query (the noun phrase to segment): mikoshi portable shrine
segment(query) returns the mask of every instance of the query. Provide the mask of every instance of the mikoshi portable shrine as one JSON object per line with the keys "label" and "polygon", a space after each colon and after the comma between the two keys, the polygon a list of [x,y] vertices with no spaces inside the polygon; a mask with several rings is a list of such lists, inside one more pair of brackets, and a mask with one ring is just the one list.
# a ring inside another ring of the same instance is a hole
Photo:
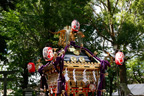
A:
{"label": "mikoshi portable shrine", "polygon": [[[43,89],[47,89],[49,92],[50,96],[56,95],[69,96],[89,96],[90,93],[91,95],[92,96],[101,96],[103,91],[105,91],[104,86],[106,72],[105,71],[109,66],[110,68],[110,64],[107,60],[102,60],[96,56],[96,52],[94,53],[93,53],[89,50],[88,49],[83,47],[83,45],[82,38],[85,37],[83,33],[78,31],[80,29],[76,30],[71,30],[77,27],[73,28],[73,24],[72,23],[72,27],[68,26],[66,27],[62,30],[58,32],[52,32],[50,33],[56,34],[60,34],[59,36],[59,40],[58,45],[63,46],[63,49],[57,51],[56,48],[50,49],[50,47],[47,47],[43,49],[43,56],[45,60],[49,62],[45,65],[42,65],[38,70],[42,77],[41,78],[41,88]],[[78,22],[76,21],[74,23],[75,24]],[[54,49],[54,53],[52,52]]]}

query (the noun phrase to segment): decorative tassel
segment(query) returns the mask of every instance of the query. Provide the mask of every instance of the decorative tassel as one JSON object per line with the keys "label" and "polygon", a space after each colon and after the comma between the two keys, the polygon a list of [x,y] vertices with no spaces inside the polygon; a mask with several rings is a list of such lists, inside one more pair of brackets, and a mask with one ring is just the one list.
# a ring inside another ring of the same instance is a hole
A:
{"label": "decorative tassel", "polygon": [[51,94],[53,94],[53,91],[51,87]]}
{"label": "decorative tassel", "polygon": [[95,73],[95,71],[93,71],[93,75],[95,82],[97,81]]}

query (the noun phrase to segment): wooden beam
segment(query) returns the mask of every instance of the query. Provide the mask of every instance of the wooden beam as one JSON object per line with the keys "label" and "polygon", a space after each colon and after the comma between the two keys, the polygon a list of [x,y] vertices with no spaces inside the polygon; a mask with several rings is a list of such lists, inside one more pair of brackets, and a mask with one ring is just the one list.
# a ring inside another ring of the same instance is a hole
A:
{"label": "wooden beam", "polygon": [[7,78],[7,75],[10,74],[14,74],[15,72],[19,72],[17,71],[0,71],[0,74],[3,74],[4,78],[0,78],[0,81],[3,81],[4,85],[4,95],[2,96],[7,96],[7,87],[6,89],[7,85],[7,81],[13,81],[15,79],[13,78]]}
{"label": "wooden beam", "polygon": [[[14,81],[16,79],[12,78],[6,78],[8,82],[9,81]],[[6,80],[4,78],[0,78],[0,81],[4,82],[2,81]]]}
{"label": "wooden beam", "polygon": [[0,74],[14,74],[15,72],[19,72],[17,71],[0,71]]}

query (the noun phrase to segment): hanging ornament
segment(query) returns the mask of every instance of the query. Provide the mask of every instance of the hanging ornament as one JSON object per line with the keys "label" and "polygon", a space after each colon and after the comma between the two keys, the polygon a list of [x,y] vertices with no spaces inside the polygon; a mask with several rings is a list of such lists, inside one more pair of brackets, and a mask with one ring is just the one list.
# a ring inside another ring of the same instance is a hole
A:
{"label": "hanging ornament", "polygon": [[121,52],[117,52],[115,56],[115,63],[118,65],[122,65],[124,61],[124,54]]}
{"label": "hanging ornament", "polygon": [[53,56],[53,51],[51,47],[44,47],[43,50],[43,57],[45,60],[46,61],[51,61],[52,60],[54,55]]}
{"label": "hanging ornament", "polygon": [[81,63],[85,62],[85,58],[84,57],[80,57],[79,60]]}
{"label": "hanging ornament", "polygon": [[34,73],[35,71],[35,64],[31,62],[30,61],[27,65],[27,66],[29,73]]}
{"label": "hanging ornament", "polygon": [[77,58],[73,56],[69,59],[73,62],[76,62],[77,60]]}
{"label": "hanging ornament", "polygon": [[80,54],[79,50],[75,50],[73,53],[78,56]]}
{"label": "hanging ornament", "polygon": [[95,84],[91,84],[90,83],[89,88],[92,92],[95,92],[96,88],[96,85]]}
{"label": "hanging ornament", "polygon": [[68,50],[70,52],[74,52],[76,49],[72,46],[73,47],[69,47]]}

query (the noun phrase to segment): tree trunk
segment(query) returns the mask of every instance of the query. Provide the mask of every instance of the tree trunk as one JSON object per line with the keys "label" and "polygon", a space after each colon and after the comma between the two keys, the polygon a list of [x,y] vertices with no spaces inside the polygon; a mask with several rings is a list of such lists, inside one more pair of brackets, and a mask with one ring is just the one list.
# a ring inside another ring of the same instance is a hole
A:
{"label": "tree trunk", "polygon": [[28,73],[27,69],[24,73],[23,78],[23,82],[22,86],[23,90],[25,88],[27,88],[28,82]]}
{"label": "tree trunk", "polygon": [[131,93],[127,85],[127,81],[126,68],[125,61],[124,64],[119,66],[120,71],[119,69],[120,79],[120,86],[119,86],[121,91],[120,94],[120,96],[128,96],[130,93],[131,95]]}
{"label": "tree trunk", "polygon": [[[23,89],[27,88],[28,82],[28,71],[26,66],[25,65],[23,76],[22,74],[23,78],[22,85],[22,89]],[[23,91],[23,96],[25,96],[24,92]]]}
{"label": "tree trunk", "polygon": [[120,79],[120,83],[124,83],[127,84],[127,80],[126,71],[126,67],[125,62],[124,64],[119,66],[120,71],[119,69]]}
{"label": "tree trunk", "polygon": [[110,79],[110,96],[112,96],[113,88],[112,89],[112,84],[114,76],[111,78]]}

